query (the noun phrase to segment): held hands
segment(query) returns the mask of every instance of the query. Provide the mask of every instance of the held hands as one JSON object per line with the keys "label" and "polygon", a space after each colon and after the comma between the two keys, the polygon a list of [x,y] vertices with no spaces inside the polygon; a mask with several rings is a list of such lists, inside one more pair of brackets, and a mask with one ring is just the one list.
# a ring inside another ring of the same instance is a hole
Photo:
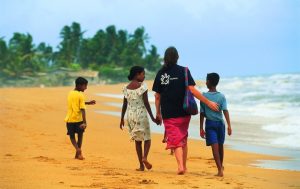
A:
{"label": "held hands", "polygon": [[121,119],[120,124],[120,129],[123,130],[124,124],[124,119]]}
{"label": "held hands", "polygon": [[200,133],[201,138],[205,139],[206,138],[205,134],[206,135],[205,131],[202,129],[201,128]]}
{"label": "held hands", "polygon": [[152,117],[154,118],[151,118],[153,122],[157,124],[158,125],[162,124],[161,123],[161,121],[156,118]]}
{"label": "held hands", "polygon": [[156,119],[157,123],[155,124],[160,125],[162,124],[162,118],[161,114],[156,114]]}

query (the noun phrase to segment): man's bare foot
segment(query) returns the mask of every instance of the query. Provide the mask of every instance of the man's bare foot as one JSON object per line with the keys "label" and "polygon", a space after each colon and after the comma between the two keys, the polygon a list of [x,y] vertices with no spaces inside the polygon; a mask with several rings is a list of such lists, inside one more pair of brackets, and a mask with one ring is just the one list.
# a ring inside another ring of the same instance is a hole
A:
{"label": "man's bare foot", "polygon": [[142,162],[143,162],[145,166],[149,171],[152,167],[152,163],[151,165],[147,160],[148,159],[143,158]]}

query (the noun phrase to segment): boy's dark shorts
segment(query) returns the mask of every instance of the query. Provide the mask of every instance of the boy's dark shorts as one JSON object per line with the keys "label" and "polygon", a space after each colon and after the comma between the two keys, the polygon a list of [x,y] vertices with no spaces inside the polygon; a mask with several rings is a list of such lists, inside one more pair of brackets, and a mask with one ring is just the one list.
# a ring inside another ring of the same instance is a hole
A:
{"label": "boy's dark shorts", "polygon": [[79,126],[84,122],[74,122],[72,123],[66,123],[67,129],[67,135],[75,135],[75,133],[80,134],[82,134],[84,131],[84,129],[81,129]]}
{"label": "boy's dark shorts", "polygon": [[224,144],[225,138],[225,126],[223,122],[221,121],[216,121],[206,120],[205,124],[206,140],[206,145],[209,146],[216,143],[220,144]]}

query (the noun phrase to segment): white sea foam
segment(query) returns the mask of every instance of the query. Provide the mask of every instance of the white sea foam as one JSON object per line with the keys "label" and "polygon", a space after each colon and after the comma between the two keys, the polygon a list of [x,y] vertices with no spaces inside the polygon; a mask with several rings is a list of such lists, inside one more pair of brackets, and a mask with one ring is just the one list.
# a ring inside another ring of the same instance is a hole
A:
{"label": "white sea foam", "polygon": [[[295,148],[300,149],[300,116],[298,115],[300,111],[300,74],[274,74],[276,75],[248,77],[221,78],[220,82],[218,86],[218,90],[225,94],[230,112],[235,117],[247,117],[247,119],[255,121],[259,124],[261,124],[261,130],[253,130],[253,132],[262,133],[266,133],[263,135],[271,137],[268,140],[270,144],[274,146]],[[245,134],[241,133],[243,140],[248,140],[253,143],[255,139],[251,139],[251,137],[243,136]],[[201,91],[207,91],[207,89],[202,86]]]}

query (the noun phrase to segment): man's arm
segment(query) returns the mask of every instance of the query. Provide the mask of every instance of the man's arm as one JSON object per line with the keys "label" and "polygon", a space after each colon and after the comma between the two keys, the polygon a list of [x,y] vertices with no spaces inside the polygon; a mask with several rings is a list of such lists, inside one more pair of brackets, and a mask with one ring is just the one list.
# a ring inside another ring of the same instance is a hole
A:
{"label": "man's arm", "polygon": [[216,103],[209,100],[204,96],[202,95],[200,91],[198,91],[195,87],[191,85],[192,86],[188,86],[188,88],[195,97],[205,104],[211,109],[214,111],[219,111],[219,105]]}
{"label": "man's arm", "polygon": [[230,118],[228,110],[224,110],[223,113],[225,117],[227,123],[228,129],[227,127],[228,133],[228,135],[231,135],[232,133],[231,125]]}

